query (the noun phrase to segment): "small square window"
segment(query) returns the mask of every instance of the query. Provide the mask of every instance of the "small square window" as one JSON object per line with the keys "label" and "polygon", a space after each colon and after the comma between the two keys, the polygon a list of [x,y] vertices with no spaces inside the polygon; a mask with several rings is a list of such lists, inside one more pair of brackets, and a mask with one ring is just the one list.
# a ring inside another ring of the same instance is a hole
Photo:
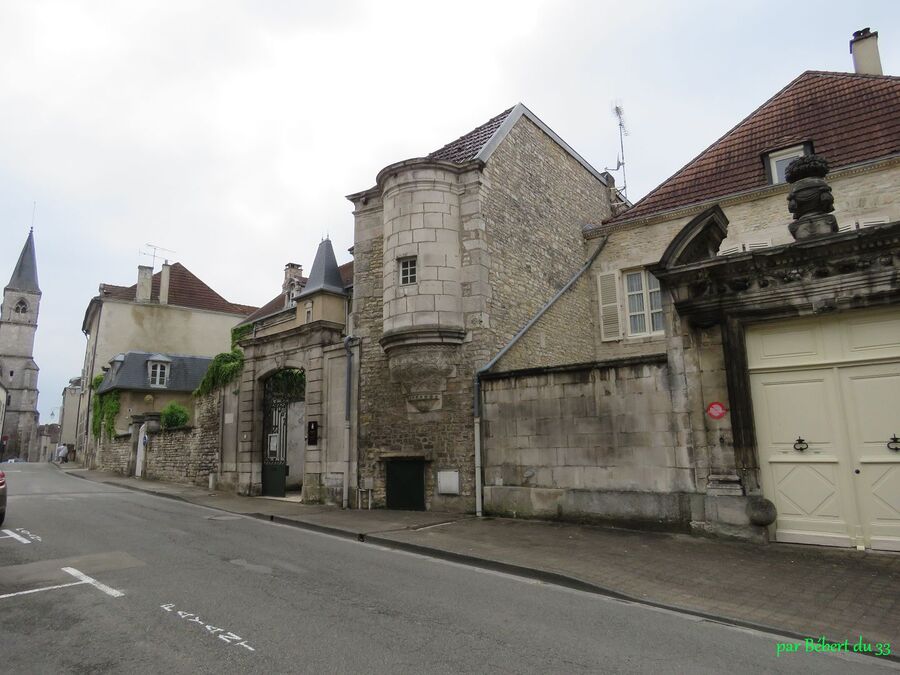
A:
{"label": "small square window", "polygon": [[767,154],[766,158],[769,180],[771,184],[778,184],[786,182],[785,172],[788,165],[793,161],[808,154],[806,144],[804,144],[769,153]]}
{"label": "small square window", "polygon": [[415,284],[417,280],[417,261],[415,257],[400,259],[399,261],[400,281],[400,285],[406,285]]}

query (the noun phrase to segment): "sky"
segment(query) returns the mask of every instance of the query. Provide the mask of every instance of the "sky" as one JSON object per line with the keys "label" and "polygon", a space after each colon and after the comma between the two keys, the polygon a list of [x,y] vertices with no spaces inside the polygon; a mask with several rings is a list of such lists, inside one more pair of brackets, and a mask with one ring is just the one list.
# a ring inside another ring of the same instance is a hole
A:
{"label": "sky", "polygon": [[308,271],[320,239],[330,236],[340,263],[350,260],[354,220],[346,195],[371,187],[380,168],[396,161],[427,154],[521,101],[598,169],[616,166],[620,138],[611,105],[622,104],[626,121],[625,153],[629,198],[635,202],[806,69],[852,71],[848,43],[853,31],[869,26],[876,30],[885,74],[900,74],[900,3],[893,1],[796,3],[746,0],[740,3],[705,2],[570,0],[341,1],[235,0],[103,1],[0,0],[0,283],[8,280],[33,220],[42,298],[36,342],[42,424],[58,418],[62,388],[81,371],[86,341],[81,329],[84,312],[100,283],[135,284],[138,264],[151,264],[147,243],[161,247],[230,301],[260,306],[279,293],[285,262],[298,262]]}

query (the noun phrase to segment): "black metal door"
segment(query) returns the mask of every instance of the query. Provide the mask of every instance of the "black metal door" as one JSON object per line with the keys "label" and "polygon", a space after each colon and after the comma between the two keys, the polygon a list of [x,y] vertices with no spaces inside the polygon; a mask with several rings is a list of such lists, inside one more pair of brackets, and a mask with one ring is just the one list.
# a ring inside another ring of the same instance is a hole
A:
{"label": "black metal door", "polygon": [[265,380],[263,402],[262,494],[266,496],[284,497],[288,468],[286,464],[287,448],[287,409],[292,402],[305,400],[305,374],[302,370],[290,369],[281,369]]}
{"label": "black metal door", "polygon": [[389,460],[386,465],[386,487],[387,507],[391,509],[420,510],[425,510],[425,492],[424,469],[424,460]]}

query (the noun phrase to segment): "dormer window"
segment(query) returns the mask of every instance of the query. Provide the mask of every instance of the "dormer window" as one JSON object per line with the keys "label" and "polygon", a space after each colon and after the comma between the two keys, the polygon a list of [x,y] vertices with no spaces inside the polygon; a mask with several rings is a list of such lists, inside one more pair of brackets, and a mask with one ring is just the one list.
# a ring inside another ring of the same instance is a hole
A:
{"label": "dormer window", "polygon": [[14,308],[14,312],[18,314],[24,314],[28,312],[28,305],[24,299],[20,299],[16,304]]}
{"label": "dormer window", "polygon": [[794,160],[804,156],[812,154],[812,144],[808,142],[775,151],[764,153],[763,157],[765,166],[766,176],[770,184],[780,184],[786,182],[785,172],[788,165]]}
{"label": "dormer window", "polygon": [[162,387],[166,386],[168,371],[168,365],[160,363],[150,363],[150,386],[157,386]]}

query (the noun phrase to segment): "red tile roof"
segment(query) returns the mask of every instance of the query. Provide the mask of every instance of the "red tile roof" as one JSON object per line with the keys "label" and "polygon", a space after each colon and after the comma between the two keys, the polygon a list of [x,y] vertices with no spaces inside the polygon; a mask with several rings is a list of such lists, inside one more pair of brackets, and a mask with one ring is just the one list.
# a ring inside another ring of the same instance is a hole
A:
{"label": "red tile roof", "polygon": [[[806,71],[628,210],[606,223],[620,223],[732,194],[764,187],[768,185],[761,154],[811,140],[815,153],[826,158],[833,169],[900,153],[900,77],[814,71]],[[602,228],[596,225],[586,231]]]}
{"label": "red tile roof", "polygon": [[[243,317],[256,311],[257,307],[228,302],[180,263],[173,263],[170,269],[168,304],[176,306],[235,314]],[[109,298],[134,301],[137,288],[136,284],[129,287],[101,284],[101,298]],[[152,276],[151,301],[159,301],[160,271]]]}
{"label": "red tile roof", "polygon": [[[284,304],[285,300],[284,293],[279,293],[278,295],[251,314],[242,322],[244,324],[251,323],[285,309]],[[351,261],[338,267],[345,289],[353,285],[353,272],[354,262]],[[301,278],[302,285],[305,285],[307,278]]]}
{"label": "red tile roof", "polygon": [[443,160],[458,163],[464,163],[475,158],[481,150],[503,123],[514,108],[509,108],[475,129],[428,155],[429,159]]}

